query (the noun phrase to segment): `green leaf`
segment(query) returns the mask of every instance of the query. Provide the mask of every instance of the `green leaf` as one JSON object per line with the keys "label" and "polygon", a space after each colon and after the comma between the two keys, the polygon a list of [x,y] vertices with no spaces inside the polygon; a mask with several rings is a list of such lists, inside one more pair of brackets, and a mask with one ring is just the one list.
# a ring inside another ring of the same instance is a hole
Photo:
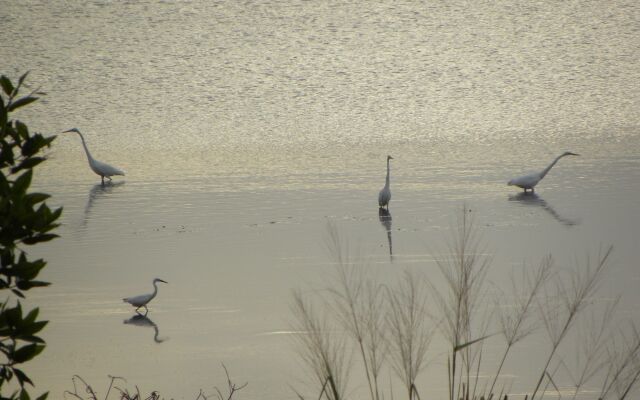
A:
{"label": "green leaf", "polygon": [[26,323],[30,324],[34,323],[39,313],[39,308],[35,308],[32,310],[25,316],[24,321]]}
{"label": "green leaf", "polygon": [[42,162],[45,161],[45,157],[30,157],[21,162],[18,166],[12,168],[11,172],[16,173],[24,169],[29,169],[33,168]]}
{"label": "green leaf", "polygon": [[29,131],[27,125],[20,121],[16,120],[15,123],[15,128],[18,134],[21,139],[25,140],[29,139]]}
{"label": "green leaf", "polygon": [[48,396],[49,392],[45,392],[45,393],[38,397],[37,398],[36,400],[46,400]]}
{"label": "green leaf", "polygon": [[41,259],[29,262],[21,260],[14,268],[13,274],[17,279],[24,280],[31,280],[35,278],[39,274],[40,270],[46,266],[46,262]]}
{"label": "green leaf", "polygon": [[25,382],[31,384],[31,386],[34,386],[32,381],[31,380],[24,372],[19,369],[14,368],[14,373],[19,382],[20,386],[24,386]]}
{"label": "green leaf", "polygon": [[20,336],[20,339],[27,342],[44,344],[46,343],[44,340],[37,336],[31,335],[23,335],[25,336]]}
{"label": "green leaf", "polygon": [[20,397],[19,400],[30,400],[30,397],[28,393],[25,389],[22,389],[20,393]]}
{"label": "green leaf", "polygon": [[21,194],[25,193],[30,184],[32,179],[32,175],[33,175],[31,170],[28,170],[17,178],[13,185],[13,191],[16,193],[21,193]]}
{"label": "green leaf", "polygon": [[25,197],[26,202],[27,201],[31,204],[36,204],[44,201],[51,197],[49,194],[43,193],[34,192],[34,193],[27,194]]}
{"label": "green leaf", "polygon": [[45,346],[38,344],[31,344],[23,346],[14,352],[13,359],[16,363],[23,363],[32,359],[39,354],[44,350]]}
{"label": "green leaf", "polygon": [[14,164],[14,156],[13,145],[9,145],[6,141],[3,140],[0,147],[0,166],[4,168],[5,167]]}
{"label": "green leaf", "polygon": [[41,234],[27,238],[23,239],[22,243],[29,245],[35,244],[37,243],[49,241],[55,238],[59,237],[59,235],[55,234],[43,233],[45,234]]}
{"label": "green leaf", "polygon": [[0,78],[0,86],[1,84],[3,90],[7,96],[11,96],[12,93],[14,89],[14,87],[10,80],[6,76],[2,75]]}
{"label": "green leaf", "polygon": [[18,85],[21,86],[26,78],[30,72],[31,71],[27,71],[21,76],[20,77],[18,81]]}
{"label": "green leaf", "polygon": [[[48,323],[48,321],[39,321],[31,324],[27,326],[21,328],[20,338],[26,341],[44,343],[40,338],[33,335],[41,331]],[[29,340],[25,339],[29,337]]]}
{"label": "green leaf", "polygon": [[18,108],[26,105],[38,100],[38,97],[27,96],[19,99],[13,102],[11,102],[8,106],[8,111],[10,112]]}
{"label": "green leaf", "polygon": [[53,211],[50,221],[52,222],[56,220],[61,216],[63,209],[63,207],[60,207]]}
{"label": "green leaf", "polygon": [[21,305],[18,301],[18,303],[15,307],[11,308],[7,308],[3,311],[3,315],[5,316],[7,321],[9,325],[14,326],[16,326],[21,320],[22,322],[22,310]]}
{"label": "green leaf", "polygon": [[56,136],[45,137],[37,133],[25,139],[21,146],[21,154],[26,157],[30,157],[34,155],[38,152],[45,147],[49,147],[54,139],[55,140]]}
{"label": "green leaf", "polygon": [[19,280],[17,284],[18,289],[25,291],[30,289],[34,287],[43,287],[48,286],[51,284],[49,282],[35,281],[31,280],[27,281],[23,280]]}

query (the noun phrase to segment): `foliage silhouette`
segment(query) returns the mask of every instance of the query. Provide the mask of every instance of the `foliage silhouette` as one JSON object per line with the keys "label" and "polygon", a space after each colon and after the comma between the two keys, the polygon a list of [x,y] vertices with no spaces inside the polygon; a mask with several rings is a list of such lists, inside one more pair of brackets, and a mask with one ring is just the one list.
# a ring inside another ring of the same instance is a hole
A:
{"label": "foliage silhouette", "polygon": [[[45,326],[47,321],[38,320],[39,309],[23,310],[20,300],[30,288],[46,286],[50,284],[36,279],[46,263],[43,259],[31,260],[27,257],[26,247],[51,240],[58,236],[51,231],[59,225],[55,222],[61,216],[62,208],[51,210],[45,202],[50,196],[44,193],[29,192],[34,168],[47,159],[42,154],[55,138],[29,132],[27,125],[16,119],[12,119],[12,113],[38,99],[39,92],[34,91],[25,96],[18,96],[28,74],[24,73],[15,85],[4,75],[0,76],[1,91],[0,96],[0,290],[7,290],[11,293],[0,302],[0,350],[2,357],[0,364],[0,399],[30,399],[25,384],[35,385],[22,368],[22,364],[31,360],[44,350],[45,341],[37,335]],[[45,393],[36,398],[40,400],[48,397]]]}

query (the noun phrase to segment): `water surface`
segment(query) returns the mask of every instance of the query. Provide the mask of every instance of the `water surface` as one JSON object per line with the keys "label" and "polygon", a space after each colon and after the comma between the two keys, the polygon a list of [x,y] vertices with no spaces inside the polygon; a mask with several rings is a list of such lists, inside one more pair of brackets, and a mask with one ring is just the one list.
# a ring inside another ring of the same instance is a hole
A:
{"label": "water surface", "polygon": [[[80,374],[96,388],[107,384],[107,374],[126,377],[130,383],[171,396],[190,398],[224,384],[223,362],[238,382],[250,381],[241,398],[264,399],[295,398],[290,386],[304,388],[305,379],[291,345],[289,301],[292,288],[320,287],[333,268],[324,247],[327,220],[333,221],[385,281],[394,281],[405,267],[436,275],[431,251],[440,249],[463,202],[470,207],[493,259],[492,279],[500,284],[511,269],[535,264],[548,252],[564,267],[608,244],[615,246],[612,268],[603,285],[603,296],[622,293],[622,315],[637,320],[639,214],[636,197],[640,190],[639,45],[640,7],[633,1],[583,2],[427,2],[257,2],[20,2],[0,1],[3,72],[14,77],[30,69],[29,83],[49,94],[19,115],[32,129],[52,135],[75,126],[83,132],[94,156],[124,169],[128,175],[103,188],[89,169],[77,134],[60,134],[36,180],[36,187],[53,194],[52,204],[65,206],[59,239],[31,251],[50,262],[42,275],[54,285],[30,294],[51,322],[44,333],[49,347],[29,368],[39,388],[51,390],[55,399],[71,386],[71,375]],[[505,183],[515,176],[543,168],[565,149],[582,155],[562,159],[537,188],[537,195],[524,197]],[[132,321],[133,311],[120,298],[149,291],[154,276],[167,280],[146,319]],[[383,186],[386,155],[392,154],[390,224],[377,213],[377,192]],[[443,394],[444,357],[440,356],[419,383],[427,396]],[[509,365],[514,394],[532,386],[528,358]],[[543,341],[534,341],[522,352],[532,358]]]}

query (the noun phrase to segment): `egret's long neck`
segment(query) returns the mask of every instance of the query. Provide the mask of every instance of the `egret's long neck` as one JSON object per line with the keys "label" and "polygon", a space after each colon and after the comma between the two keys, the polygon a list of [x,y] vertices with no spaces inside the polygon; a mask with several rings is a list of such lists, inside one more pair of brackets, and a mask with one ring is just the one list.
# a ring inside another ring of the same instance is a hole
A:
{"label": "egret's long neck", "polygon": [[156,296],[158,291],[157,282],[155,281],[153,282],[154,290],[152,294],[150,299],[148,300],[150,301]]}
{"label": "egret's long neck", "polygon": [[390,161],[391,160],[387,159],[387,172],[386,176],[385,185],[387,187],[389,187],[390,183]]}
{"label": "egret's long neck", "polygon": [[559,160],[561,158],[565,155],[563,154],[554,159],[554,161],[540,173],[540,179],[544,178],[545,176],[551,169]]}
{"label": "egret's long neck", "polygon": [[76,132],[78,133],[80,137],[85,151],[88,159],[90,162],[93,161],[93,157],[92,157],[88,148],[85,142],[85,140],[83,136],[80,132]]}

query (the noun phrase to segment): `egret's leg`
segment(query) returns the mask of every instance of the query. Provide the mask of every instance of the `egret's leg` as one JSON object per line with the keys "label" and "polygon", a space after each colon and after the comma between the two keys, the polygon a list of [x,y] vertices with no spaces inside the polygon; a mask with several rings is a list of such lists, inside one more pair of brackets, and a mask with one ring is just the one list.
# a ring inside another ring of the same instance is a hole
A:
{"label": "egret's leg", "polygon": [[104,185],[104,176],[101,175],[101,184]]}
{"label": "egret's leg", "polygon": [[112,180],[113,179],[109,176],[107,176],[107,177],[110,183]]}

